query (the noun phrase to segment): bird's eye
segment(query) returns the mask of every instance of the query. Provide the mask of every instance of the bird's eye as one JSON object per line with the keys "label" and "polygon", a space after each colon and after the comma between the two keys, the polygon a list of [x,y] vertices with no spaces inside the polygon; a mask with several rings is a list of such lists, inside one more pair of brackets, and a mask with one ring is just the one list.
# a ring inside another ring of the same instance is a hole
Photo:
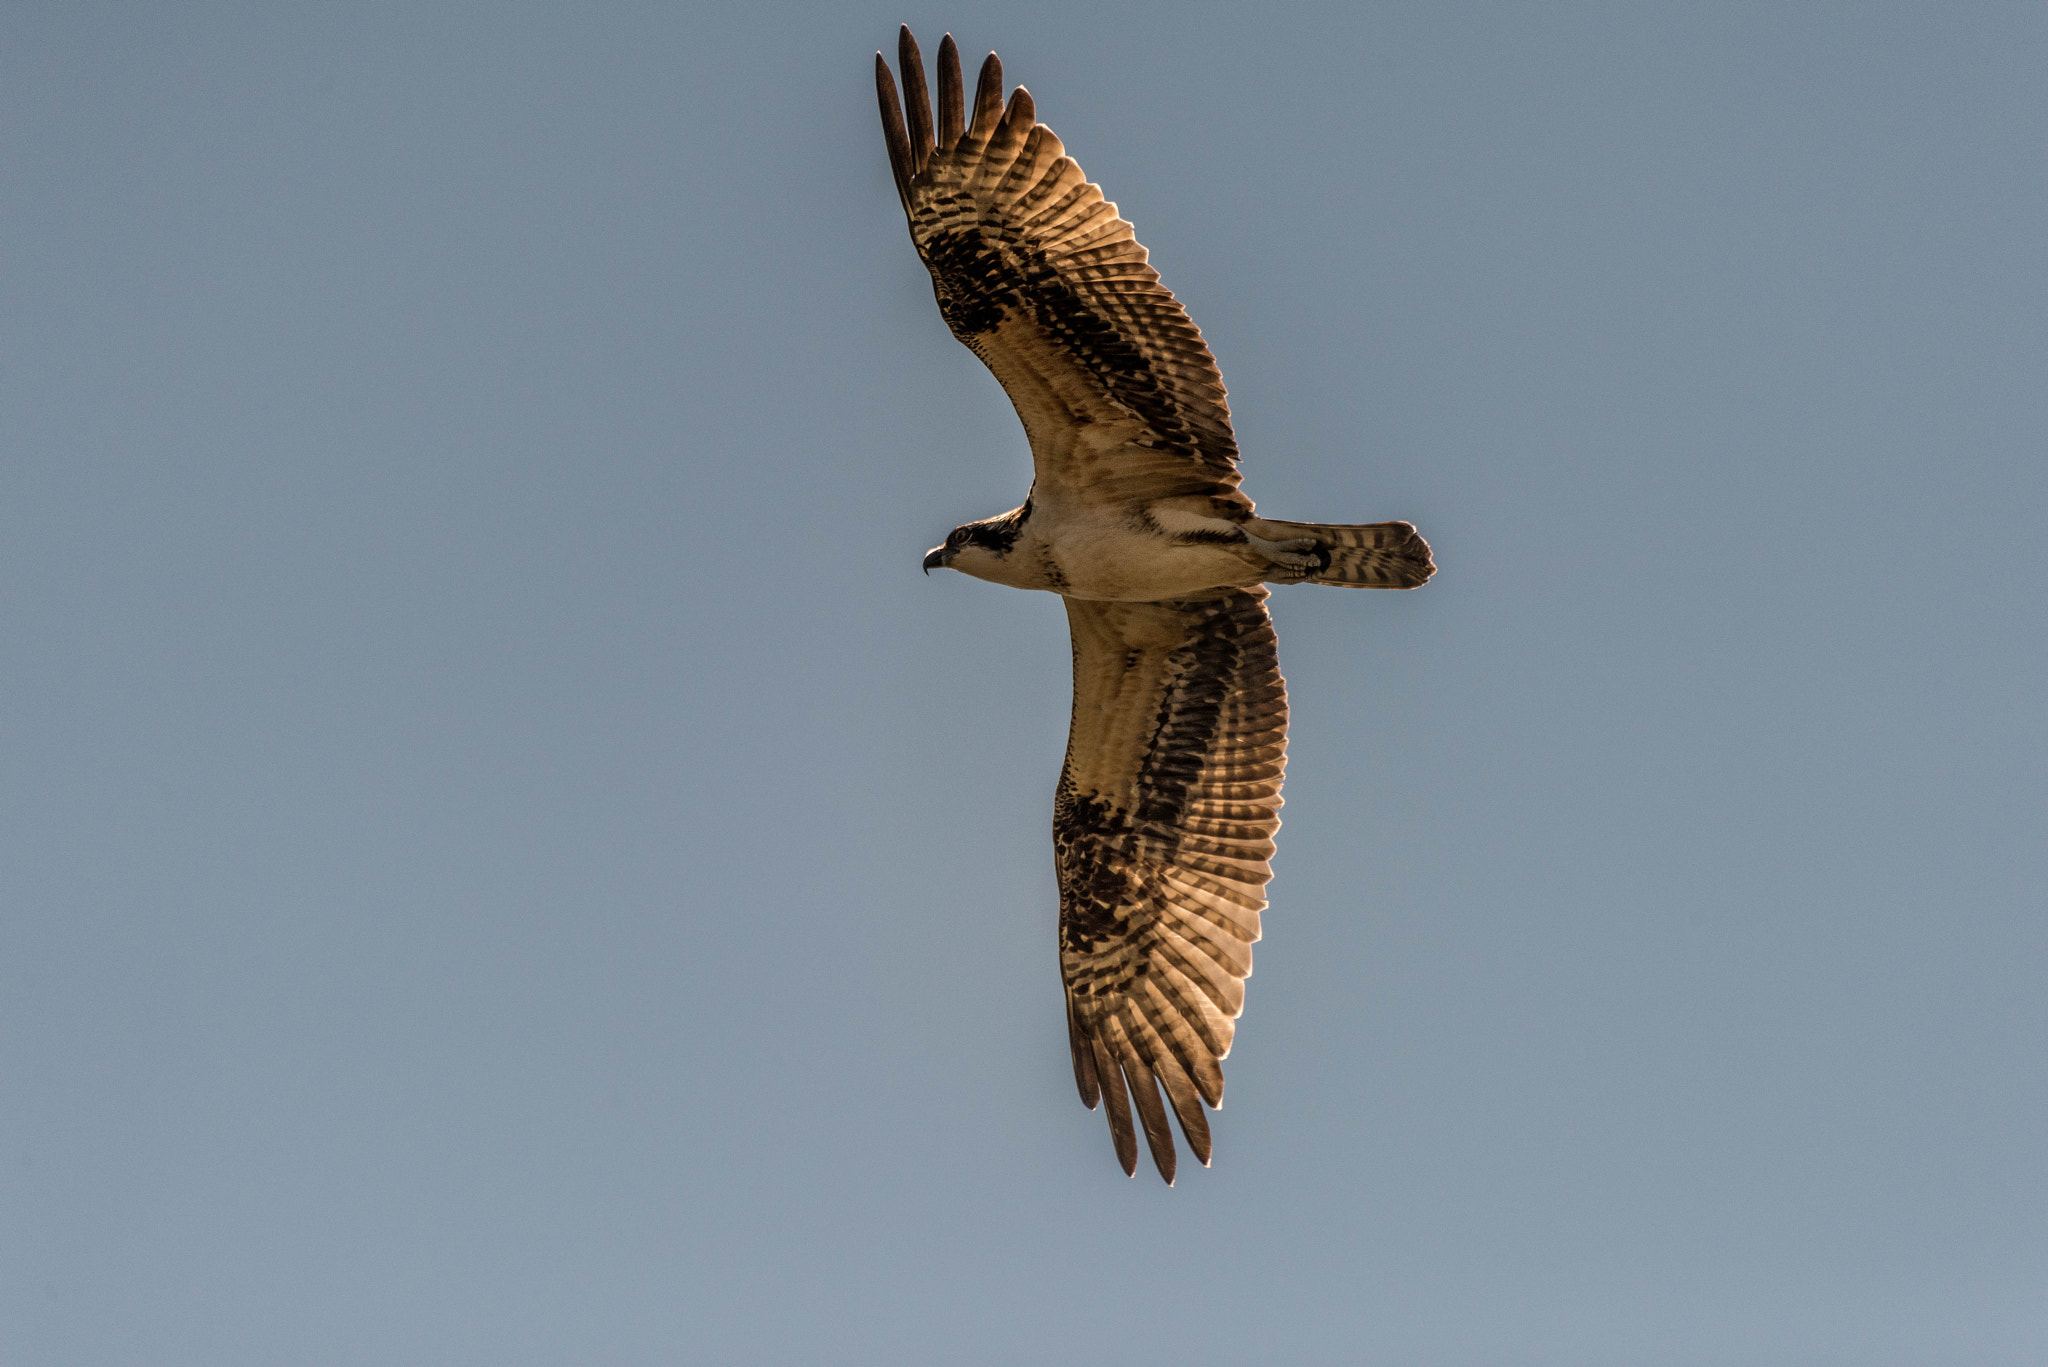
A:
{"label": "bird's eye", "polygon": [[957,547],[965,542],[968,538],[966,528],[956,528],[949,535],[947,539],[949,545]]}

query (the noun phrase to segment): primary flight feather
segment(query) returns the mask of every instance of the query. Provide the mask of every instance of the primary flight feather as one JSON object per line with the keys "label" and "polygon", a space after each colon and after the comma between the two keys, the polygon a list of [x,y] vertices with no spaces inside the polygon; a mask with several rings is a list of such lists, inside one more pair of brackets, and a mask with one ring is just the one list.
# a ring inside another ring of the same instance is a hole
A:
{"label": "primary flight feather", "polygon": [[1264,583],[1416,588],[1434,573],[1428,546],[1407,522],[1328,526],[1261,519],[1239,488],[1238,453],[1220,373],[1199,331],[1151,266],[1130,225],[1084,176],[1019,86],[1004,100],[1001,66],[992,52],[982,66],[969,113],[954,39],[940,43],[936,122],[919,50],[906,26],[898,38],[905,99],[880,53],[875,70],[884,133],[897,190],[947,325],[995,373],[1020,415],[1033,453],[1034,483],[1020,508],[956,528],[923,564],[1063,596],[1073,642],[1074,696],[1069,745],[1053,808],[1061,964],[1075,1083],[1089,1108],[1104,1102],[1119,1163],[1134,1175],[1139,1128],[1165,1181],[1176,1173],[1168,1105],[1199,1162],[1211,1159],[1205,1104],[1217,1108],[1269,879],[1285,761],[1287,708]]}

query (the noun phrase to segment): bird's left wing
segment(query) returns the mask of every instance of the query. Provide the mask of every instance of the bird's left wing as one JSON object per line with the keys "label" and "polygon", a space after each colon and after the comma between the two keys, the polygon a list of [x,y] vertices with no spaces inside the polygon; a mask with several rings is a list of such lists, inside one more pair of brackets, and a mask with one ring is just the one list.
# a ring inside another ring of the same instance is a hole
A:
{"label": "bird's left wing", "polygon": [[1253,587],[1163,603],[1066,600],[1074,652],[1074,704],[1069,749],[1056,797],[1053,840],[1061,895],[1060,950],[1076,1084],[1090,1109],[1104,1098],[1118,1158],[1127,1173],[1135,1172],[1136,1146],[1126,1080],[1155,1162],[1166,1181],[1174,1179],[1175,1151],[1158,1091],[1162,1084],[1196,1158],[1207,1164],[1211,1142],[1202,1104],[1221,1105],[1221,1060],[1230,1050],[1265,900],[1284,769],[1287,709],[1264,588]]}
{"label": "bird's left wing", "polygon": [[899,41],[909,122],[886,62],[877,54],[876,82],[892,169],[916,247],[931,272],[941,312],[957,338],[977,354],[1003,385],[1028,431],[1038,481],[1111,501],[1189,495],[1235,496],[1237,451],[1220,373],[1198,329],[1149,262],[1130,225],[1083,174],[1051,130],[1036,122],[1032,96],[1019,86],[1004,106],[1001,65],[991,53],[981,69],[969,123],[956,46],[948,35],[940,48],[936,125],[918,49],[906,26]]}

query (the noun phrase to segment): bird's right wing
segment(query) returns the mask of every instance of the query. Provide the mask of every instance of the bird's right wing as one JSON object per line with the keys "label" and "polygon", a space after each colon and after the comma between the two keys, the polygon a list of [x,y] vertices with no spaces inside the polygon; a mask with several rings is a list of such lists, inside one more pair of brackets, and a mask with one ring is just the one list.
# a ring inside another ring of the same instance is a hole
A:
{"label": "bird's right wing", "polygon": [[1125,1172],[1135,1171],[1136,1150],[1127,1082],[1158,1170],[1171,1183],[1176,1158],[1158,1088],[1163,1085],[1193,1152],[1206,1165],[1211,1145],[1202,1103],[1221,1105],[1221,1060],[1230,1051],[1265,899],[1285,761],[1287,707],[1264,588],[1222,589],[1198,599],[1151,603],[1066,600],[1074,653],[1074,706],[1068,753],[1056,797],[1053,840],[1061,898],[1060,949],[1076,1083],[1088,1107],[1106,1098],[1113,1141]]}
{"label": "bird's right wing", "polygon": [[932,275],[941,312],[955,335],[984,361],[1009,394],[1029,435],[1038,480],[1107,499],[1147,500],[1176,495],[1235,496],[1238,455],[1219,369],[1196,327],[1151,266],[1130,225],[1086,178],[1049,128],[1036,123],[1032,97],[1019,86],[1004,108],[1001,67],[992,53],[982,67],[968,125],[958,55],[950,34],[940,46],[937,124],[929,102],[921,56],[906,26],[899,40],[909,124],[887,65],[878,52],[876,76],[887,149],[914,243]]}

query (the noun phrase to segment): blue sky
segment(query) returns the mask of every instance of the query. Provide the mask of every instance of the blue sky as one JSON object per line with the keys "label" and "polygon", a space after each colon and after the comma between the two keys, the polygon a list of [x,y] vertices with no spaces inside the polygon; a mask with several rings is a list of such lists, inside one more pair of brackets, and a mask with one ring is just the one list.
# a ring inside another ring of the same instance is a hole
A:
{"label": "blue sky", "polygon": [[[122,5],[10,6],[0,44],[0,1357],[24,1364],[1199,1362],[1598,1364],[2033,1363],[2048,1351],[2048,917],[2048,631],[2048,255],[2048,17],[2035,5],[744,6]],[[900,23],[1000,55],[1202,324],[1229,382],[1250,494],[1278,518],[1416,521],[1443,569],[1419,594],[1275,593],[1294,720],[1284,832],[1211,1170],[1128,1181],[1072,1091],[1054,953],[1049,811],[1068,712],[1068,649],[1057,603],[917,568],[947,528],[1021,499],[1029,455],[1002,392],[940,323],[888,180],[869,69]]]}

